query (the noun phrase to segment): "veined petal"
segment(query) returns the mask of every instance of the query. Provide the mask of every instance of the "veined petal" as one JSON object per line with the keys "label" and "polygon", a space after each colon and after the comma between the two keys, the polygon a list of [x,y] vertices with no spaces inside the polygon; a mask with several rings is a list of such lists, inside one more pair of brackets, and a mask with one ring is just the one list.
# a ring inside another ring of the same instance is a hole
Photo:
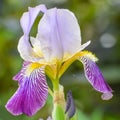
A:
{"label": "veined petal", "polygon": [[14,78],[14,79],[19,81],[19,87],[15,93],[9,100],[6,105],[7,110],[12,114],[15,115],[19,115],[23,113],[29,116],[31,116],[37,112],[37,111],[43,107],[46,101],[48,93],[48,87],[46,82],[46,78],[44,72],[44,66],[42,66],[36,63],[33,63],[25,62],[22,69]]}
{"label": "veined petal", "polygon": [[44,13],[46,10],[46,6],[42,4],[40,5],[39,5],[35,7],[31,8],[33,7],[29,7],[29,8],[28,12],[25,12],[22,16],[20,20],[20,23],[24,33],[24,35],[27,35],[28,36],[32,26],[34,22],[40,11],[42,11]]}
{"label": "veined petal", "polygon": [[113,95],[112,96],[112,92],[111,94],[112,90],[108,84],[106,83],[104,78],[101,72],[98,67],[94,61],[94,57],[92,60],[91,57],[91,53],[90,56],[88,52],[88,55],[86,55],[82,57],[80,57],[80,61],[83,63],[84,67],[85,75],[88,80],[90,83],[94,88],[95,89],[98,91],[103,93],[102,98],[102,99],[106,100],[111,99]]}
{"label": "veined petal", "polygon": [[58,9],[54,8],[46,11],[41,20],[39,24],[38,29],[37,39],[39,39],[41,44],[41,48],[45,57],[45,58],[47,61],[51,61],[56,58],[57,59],[63,59],[65,53],[66,54],[72,54],[72,55],[80,50],[81,50],[81,39],[80,30],[77,19],[76,18],[73,13],[68,10],[64,9]]}
{"label": "veined petal", "polygon": [[23,65],[21,71],[13,77],[13,80],[15,80],[19,82],[19,84],[23,82],[22,81],[24,80],[24,77],[29,65],[31,64],[31,62],[25,61],[24,60]]}

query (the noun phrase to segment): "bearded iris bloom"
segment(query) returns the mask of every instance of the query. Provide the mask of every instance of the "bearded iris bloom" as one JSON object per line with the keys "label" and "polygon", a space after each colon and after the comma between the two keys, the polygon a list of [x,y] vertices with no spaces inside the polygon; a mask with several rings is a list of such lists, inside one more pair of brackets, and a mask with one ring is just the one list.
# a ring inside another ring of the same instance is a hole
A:
{"label": "bearded iris bloom", "polygon": [[[88,80],[94,89],[102,93],[102,99],[107,100],[112,98],[112,90],[109,86],[105,81],[103,76],[95,62],[98,60],[91,52],[87,51],[81,51],[90,44],[90,41],[81,45],[81,38],[79,25],[77,20],[74,14],[70,11],[66,9],[56,9],[58,8],[47,9],[45,5],[40,5],[35,7],[29,7],[28,11],[23,14],[20,20],[20,23],[23,31],[23,35],[20,39],[18,45],[18,50],[23,60],[24,60],[22,69],[18,74],[13,77],[14,80],[18,81],[19,86],[17,90],[13,96],[9,100],[6,105],[7,110],[14,115],[27,114],[25,115],[31,116],[33,115],[44,106],[47,99],[48,93],[50,90],[49,86],[47,85],[45,73],[51,80],[53,85],[53,103],[59,104],[62,106],[65,102],[63,90],[59,84],[60,78],[65,71],[76,59],[83,63],[85,75]],[[38,25],[38,29],[36,37],[31,37],[30,34],[31,29],[40,11],[43,15]]]}

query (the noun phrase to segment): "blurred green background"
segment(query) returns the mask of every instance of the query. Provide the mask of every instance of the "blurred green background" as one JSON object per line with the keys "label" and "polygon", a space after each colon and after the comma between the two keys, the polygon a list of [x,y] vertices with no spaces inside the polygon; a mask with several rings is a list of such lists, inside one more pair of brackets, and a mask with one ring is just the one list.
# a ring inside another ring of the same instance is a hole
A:
{"label": "blurred green background", "polygon": [[[61,8],[65,8],[69,9],[74,12],[79,22],[81,28],[82,42],[83,43],[89,40],[93,41],[86,49],[91,51],[96,54],[99,59],[98,65],[103,73],[107,82],[108,82],[114,91],[114,97],[108,101],[104,101],[100,99],[101,94],[95,91],[84,77],[83,68],[82,64],[76,61],[70,67],[66,72],[61,79],[61,83],[65,88],[65,94],[70,89],[72,90],[74,99],[75,100],[75,104],[78,109],[79,116],[79,120],[120,120],[120,0],[0,0],[0,120],[37,120],[40,118],[45,118],[51,114],[51,108],[52,110],[51,102],[51,98],[49,95],[47,103],[44,108],[31,118],[24,115],[19,116],[15,117],[8,113],[4,106],[9,98],[14,93],[18,86],[16,82],[11,79],[20,69],[22,65],[22,61],[17,50],[17,44],[19,39],[23,33],[19,23],[19,20],[23,12],[27,11],[28,6],[35,6],[39,4],[46,4],[48,8],[56,7]],[[33,27],[33,35],[35,33]]]}

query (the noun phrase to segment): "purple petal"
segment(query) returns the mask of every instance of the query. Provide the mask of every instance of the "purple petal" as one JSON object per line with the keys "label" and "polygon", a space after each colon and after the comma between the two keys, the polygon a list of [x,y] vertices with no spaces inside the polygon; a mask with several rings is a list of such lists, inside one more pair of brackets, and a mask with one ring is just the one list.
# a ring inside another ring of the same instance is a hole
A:
{"label": "purple petal", "polygon": [[31,64],[29,62],[25,62],[23,65],[23,69],[14,77],[14,79],[19,81],[19,87],[15,93],[9,100],[6,105],[6,109],[12,114],[15,115],[19,115],[23,113],[29,116],[31,116],[37,112],[37,111],[43,107],[46,101],[48,93],[48,87],[46,82],[46,78],[44,72],[44,67],[37,68],[32,71],[31,72],[29,76],[25,74]]}
{"label": "purple petal", "polygon": [[38,6],[31,8],[33,7],[29,7],[29,11],[24,13],[21,18],[20,23],[24,33],[24,35],[28,36],[32,26],[34,22],[40,11],[42,11],[44,13],[46,10],[46,6],[44,5],[38,5]]}
{"label": "purple petal", "polygon": [[31,63],[32,62],[24,61],[23,64],[21,71],[13,77],[13,80],[15,80],[19,82],[20,84],[22,82],[25,76],[25,75],[27,68]]}
{"label": "purple petal", "polygon": [[84,57],[80,57],[82,58],[80,59],[84,66],[85,74],[86,77],[90,83],[94,88],[95,89],[98,91],[103,93],[102,97],[104,100],[108,100],[108,99],[112,98],[112,92],[111,94],[112,90],[108,84],[106,83],[104,78],[101,72],[95,62],[93,61],[89,58],[85,56]]}

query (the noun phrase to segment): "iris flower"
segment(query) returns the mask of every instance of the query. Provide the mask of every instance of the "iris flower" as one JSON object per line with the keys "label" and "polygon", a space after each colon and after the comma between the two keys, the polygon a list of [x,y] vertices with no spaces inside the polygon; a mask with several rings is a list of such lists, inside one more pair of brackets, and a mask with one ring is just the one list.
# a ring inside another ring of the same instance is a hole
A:
{"label": "iris flower", "polygon": [[[74,14],[70,11],[66,9],[59,9],[55,8],[47,9],[45,5],[39,5],[35,7],[29,7],[28,12],[23,13],[22,18],[21,16],[20,23],[23,31],[23,35],[20,39],[18,45],[18,50],[23,60],[24,60],[23,65],[21,70],[18,74],[13,77],[14,80],[18,81],[19,86],[17,90],[14,94],[8,101],[6,105],[7,110],[12,114],[15,115],[25,114],[29,116],[33,115],[45,105],[47,99],[49,88],[46,81],[46,75],[51,79],[53,86],[53,91],[59,91],[60,87],[59,86],[59,80],[62,75],[69,66],[76,60],[82,62],[84,69],[85,75],[87,79],[93,87],[96,90],[102,93],[102,99],[107,100],[112,97],[112,90],[109,86],[105,81],[103,76],[95,62],[98,60],[91,52],[87,51],[81,51],[91,43],[89,41],[81,45],[81,34],[79,25],[77,20]],[[43,15],[38,25],[38,29],[36,37],[30,36],[30,32],[33,25],[40,12]]]}

